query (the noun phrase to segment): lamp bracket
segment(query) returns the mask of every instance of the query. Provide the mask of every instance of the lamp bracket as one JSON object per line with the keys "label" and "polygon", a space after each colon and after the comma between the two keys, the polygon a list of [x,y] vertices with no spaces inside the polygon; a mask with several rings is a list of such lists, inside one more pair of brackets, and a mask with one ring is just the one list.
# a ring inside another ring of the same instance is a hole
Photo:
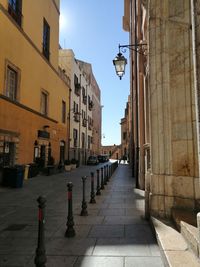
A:
{"label": "lamp bracket", "polygon": [[143,52],[144,48],[142,47],[147,45],[147,43],[140,43],[138,44],[122,45],[119,44],[119,53],[126,53],[127,49],[132,50],[130,51],[135,51],[140,54],[144,55],[144,50]]}

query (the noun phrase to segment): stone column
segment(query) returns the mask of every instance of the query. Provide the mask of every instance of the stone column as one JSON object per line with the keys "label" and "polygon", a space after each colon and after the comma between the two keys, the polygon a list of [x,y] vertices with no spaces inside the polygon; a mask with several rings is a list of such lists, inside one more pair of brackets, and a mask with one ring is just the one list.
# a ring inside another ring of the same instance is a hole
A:
{"label": "stone column", "polygon": [[175,207],[194,208],[194,179],[197,174],[197,154],[195,150],[196,142],[196,127],[194,107],[193,80],[193,67],[191,37],[191,27],[190,2],[183,0],[172,0],[164,1],[149,1],[149,64],[150,116],[150,126],[151,165],[150,190],[150,214],[171,217],[171,208]]}

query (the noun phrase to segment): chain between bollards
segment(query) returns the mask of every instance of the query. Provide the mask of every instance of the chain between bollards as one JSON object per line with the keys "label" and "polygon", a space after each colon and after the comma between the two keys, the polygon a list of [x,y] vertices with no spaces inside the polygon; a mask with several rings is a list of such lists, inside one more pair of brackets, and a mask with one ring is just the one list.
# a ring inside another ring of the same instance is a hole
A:
{"label": "chain between bollards", "polygon": [[83,190],[83,194],[82,207],[81,214],[79,215],[84,216],[88,216],[87,205],[86,201],[85,200],[85,183],[87,178],[85,175],[83,178],[82,176]]}
{"label": "chain between bollards", "polygon": [[65,233],[65,237],[74,237],[75,235],[75,231],[73,227],[74,225],[73,217],[72,204],[72,189],[73,185],[72,182],[70,182],[67,184],[68,190],[68,213],[67,222],[66,226],[67,224],[67,229]]}
{"label": "chain between bollards", "polygon": [[100,170],[98,168],[97,171],[97,184],[96,191],[96,195],[101,195],[100,187],[99,174]]}
{"label": "chain between bollards", "polygon": [[46,258],[45,243],[45,208],[46,198],[42,196],[38,196],[40,197],[37,200],[38,204],[39,202],[38,208],[39,206],[38,215],[38,223],[39,221],[38,228],[38,242],[36,251],[36,255],[34,261],[36,267],[45,267],[45,264],[47,260]]}
{"label": "chain between bollards", "polygon": [[90,203],[93,203],[91,204],[96,203],[95,197],[94,184],[94,174],[95,173],[91,172],[91,196]]}

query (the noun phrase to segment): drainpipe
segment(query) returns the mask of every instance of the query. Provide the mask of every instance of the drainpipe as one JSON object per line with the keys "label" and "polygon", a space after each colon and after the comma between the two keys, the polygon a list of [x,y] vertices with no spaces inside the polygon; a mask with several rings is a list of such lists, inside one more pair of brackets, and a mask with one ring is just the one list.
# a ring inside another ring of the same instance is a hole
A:
{"label": "drainpipe", "polygon": [[70,128],[71,124],[70,122],[71,118],[71,92],[72,90],[70,85],[69,92],[69,111],[68,115],[69,113],[68,118],[68,135],[67,144],[68,148],[67,155],[68,161],[70,158],[70,144],[71,140],[70,142],[71,138],[71,126]]}
{"label": "drainpipe", "polygon": [[[198,63],[199,63],[197,59],[197,46],[196,48],[197,40],[197,31],[196,27],[197,23],[196,21],[197,17],[196,7],[194,2],[196,1],[192,0],[191,1],[191,14],[192,32],[192,40],[193,56],[194,76],[195,102],[196,123],[197,135],[197,141],[198,161],[199,163],[200,157],[200,143],[199,136],[200,128],[199,130],[200,124],[200,113],[199,109],[200,105],[200,98],[198,84],[198,70],[200,67]],[[199,175],[200,173],[200,163],[198,167]]]}
{"label": "drainpipe", "polygon": [[[78,159],[80,166],[81,164],[81,155],[80,157],[81,149],[81,145],[80,147],[81,143],[81,127],[82,129],[81,124],[81,116],[82,112],[81,99],[81,90],[80,88],[79,102],[79,115],[80,113],[79,117],[80,115],[79,119],[80,117],[79,124],[79,135],[78,150]],[[80,75],[80,86],[81,88],[81,73]]]}
{"label": "drainpipe", "polygon": [[[139,162],[139,154],[138,129],[138,107],[138,74],[137,72],[138,66],[137,49],[135,49],[134,54],[134,65],[135,87],[135,106],[136,104],[135,113],[136,111],[135,118],[136,118],[135,125],[135,159],[134,166],[135,164],[134,172],[134,176],[136,180],[136,188],[140,187],[139,186],[138,176]],[[138,41],[137,38],[137,0],[134,0],[134,42],[136,45]]]}

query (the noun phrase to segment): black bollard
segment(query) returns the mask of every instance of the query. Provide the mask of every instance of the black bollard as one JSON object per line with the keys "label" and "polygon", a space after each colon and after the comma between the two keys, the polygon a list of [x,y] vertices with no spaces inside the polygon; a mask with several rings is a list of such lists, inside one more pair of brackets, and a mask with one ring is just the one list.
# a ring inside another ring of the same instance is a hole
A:
{"label": "black bollard", "polygon": [[104,166],[104,185],[107,185],[107,181],[106,170],[106,166]]}
{"label": "black bollard", "polygon": [[109,166],[107,164],[106,166],[106,170],[107,178],[107,182],[109,182],[109,169],[108,171]]}
{"label": "black bollard", "polygon": [[97,189],[96,194],[97,195],[101,195],[100,187],[99,176],[99,169],[97,169],[97,186],[96,191]]}
{"label": "black bollard", "polygon": [[72,189],[73,185],[72,182],[70,182],[67,184],[68,190],[68,213],[67,222],[66,226],[67,224],[67,229],[65,233],[65,237],[74,237],[75,235],[75,231],[73,227],[74,225],[73,217],[72,204]]}
{"label": "black bollard", "polygon": [[91,196],[90,203],[93,203],[91,204],[96,203],[95,197],[94,184],[94,174],[95,173],[91,172]]}
{"label": "black bollard", "polygon": [[113,174],[113,162],[111,165],[111,177]]}
{"label": "black bollard", "polygon": [[103,171],[103,167],[101,167],[101,188],[99,189],[104,190],[105,189],[104,184]]}
{"label": "black bollard", "polygon": [[38,267],[45,267],[45,264],[47,260],[46,256],[45,245],[45,207],[46,200],[43,196],[39,196],[39,197],[37,200],[38,204],[39,202],[38,208],[39,206],[38,215],[38,223],[39,221],[38,228],[38,242],[36,251],[36,255],[34,261],[35,265]]}
{"label": "black bollard", "polygon": [[79,215],[84,216],[88,216],[87,205],[87,204],[85,200],[85,182],[87,178],[85,175],[83,178],[82,176],[83,188],[83,194],[82,207],[81,214]]}
{"label": "black bollard", "polygon": [[111,169],[111,165],[109,165],[109,175],[111,179],[112,174]]}

